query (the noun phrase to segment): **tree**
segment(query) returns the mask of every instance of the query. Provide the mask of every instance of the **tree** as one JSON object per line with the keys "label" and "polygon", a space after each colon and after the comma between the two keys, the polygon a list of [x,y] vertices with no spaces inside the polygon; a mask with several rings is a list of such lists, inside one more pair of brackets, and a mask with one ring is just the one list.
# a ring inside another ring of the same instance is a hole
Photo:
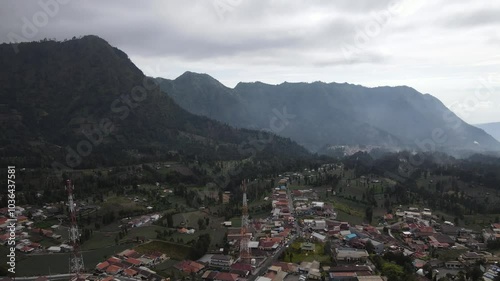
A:
{"label": "tree", "polygon": [[204,222],[205,221],[201,218],[199,218],[197,224],[198,222],[199,230],[204,230],[206,228]]}
{"label": "tree", "polygon": [[382,267],[382,271],[383,275],[387,276],[388,280],[389,281],[395,281],[404,280],[404,278],[403,278],[405,274],[403,268],[399,265],[388,262],[385,262]]}
{"label": "tree", "polygon": [[368,223],[371,224],[373,217],[373,208],[370,206],[365,209],[365,218]]}
{"label": "tree", "polygon": [[368,240],[365,245],[365,250],[370,254],[376,253],[375,252],[375,247],[371,241],[372,240]]}
{"label": "tree", "polygon": [[475,266],[471,269],[469,268],[466,273],[466,277],[471,280],[473,281],[477,281],[481,280],[483,274],[479,266]]}
{"label": "tree", "polygon": [[166,215],[167,225],[167,226],[171,228],[172,226],[173,228],[173,217],[171,213],[169,213]]}

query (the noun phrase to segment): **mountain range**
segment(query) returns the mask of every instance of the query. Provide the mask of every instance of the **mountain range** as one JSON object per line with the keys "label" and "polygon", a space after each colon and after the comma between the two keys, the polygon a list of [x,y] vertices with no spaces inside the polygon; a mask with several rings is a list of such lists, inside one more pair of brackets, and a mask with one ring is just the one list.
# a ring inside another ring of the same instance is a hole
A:
{"label": "mountain range", "polygon": [[494,122],[492,123],[476,124],[475,126],[482,129],[486,132],[492,136],[497,140],[500,141],[500,122]]}
{"label": "mountain range", "polygon": [[3,162],[38,167],[75,168],[94,167],[98,165],[118,165],[126,163],[163,159],[167,155],[179,154],[202,159],[242,159],[253,156],[283,159],[309,157],[310,153],[293,141],[272,134],[232,127],[205,117],[192,114],[185,110],[160,90],[156,80],[147,77],[134,65],[123,51],[111,46],[104,40],[94,35],[61,42],[43,40],[39,42],[20,43],[16,54],[10,44],[0,44],[0,124],[4,133],[0,136],[0,157]]}
{"label": "mountain range", "polygon": [[466,123],[457,116],[432,95],[421,93],[407,86],[370,88],[346,83],[291,83],[285,82],[278,85],[271,85],[259,82],[247,83],[240,82],[233,88],[227,87],[209,75],[190,72],[186,72],[174,80],[158,78],[162,90],[175,100],[178,104],[192,113],[209,117],[236,127],[258,129],[269,129],[271,124],[276,121],[276,113],[280,112],[288,117],[276,133],[294,140],[314,152],[326,152],[332,148],[340,146],[369,146],[393,149],[426,150],[437,150],[449,152],[466,150],[479,151],[500,150],[500,143],[484,131]]}
{"label": "mountain range", "polygon": [[143,72],[132,63],[127,54],[96,36],[85,36],[61,42],[47,40],[17,44],[18,53],[8,44],[0,44],[0,125],[4,134],[0,134],[0,159],[2,163],[35,167],[80,168],[152,161],[175,155],[201,159],[222,160],[249,158],[289,160],[312,158],[311,152],[329,153],[331,149],[340,146],[380,147],[395,150],[465,150],[477,151],[500,150],[500,143],[481,129],[467,124],[446,108],[438,99],[405,86],[368,88],[357,85],[319,82],[311,83],[286,83],[270,85],[259,82],[238,84],[234,89],[227,87],[208,75],[188,72],[173,80],[146,77]]}

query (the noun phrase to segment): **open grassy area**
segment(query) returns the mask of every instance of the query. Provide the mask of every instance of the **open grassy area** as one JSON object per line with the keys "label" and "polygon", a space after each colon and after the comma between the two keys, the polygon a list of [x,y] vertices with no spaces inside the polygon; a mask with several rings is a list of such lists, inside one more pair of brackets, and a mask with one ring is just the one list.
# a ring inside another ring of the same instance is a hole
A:
{"label": "open grassy area", "polygon": [[355,216],[345,213],[341,211],[337,211],[337,220],[342,221],[346,221],[350,223],[351,224],[360,224],[364,223],[364,218],[359,216]]}
{"label": "open grassy area", "polygon": [[172,259],[177,260],[182,260],[188,257],[191,250],[191,247],[184,245],[170,242],[162,241],[155,240],[148,243],[137,246],[135,250],[141,253],[148,253],[154,251],[158,251],[164,253]]}
{"label": "open grassy area", "polygon": [[38,221],[33,224],[33,228],[38,228],[49,229],[54,225],[59,225],[60,223],[58,220],[54,219],[47,219],[49,220],[39,221]]}
{"label": "open grassy area", "polygon": [[357,217],[364,217],[364,214],[362,210],[356,208],[351,207],[351,204],[347,203],[342,203],[338,201],[341,201],[336,199],[333,203],[333,206],[335,210],[339,211],[352,216]]}
{"label": "open grassy area", "polygon": [[112,196],[105,198],[105,201],[101,206],[102,209],[98,212],[103,212],[103,210],[111,210],[117,212],[120,210],[142,210],[146,209],[142,206],[141,206],[127,198],[123,196]]}
{"label": "open grassy area", "polygon": [[190,212],[177,214],[173,215],[172,220],[173,218],[173,225],[175,226],[179,226],[183,223],[185,223],[184,227],[185,226],[188,227],[192,227],[196,229],[198,229],[199,228],[198,223],[199,218],[204,219],[209,216],[205,213],[200,211],[193,211],[195,212]]}
{"label": "open grassy area", "polygon": [[438,259],[442,261],[456,260],[460,255],[466,252],[467,252],[467,250],[451,249],[447,249],[443,250],[438,250],[436,251],[438,255]]}
{"label": "open grassy area", "polygon": [[311,252],[312,251],[305,251],[301,250],[301,246],[302,242],[297,241],[292,244],[285,252],[284,261],[286,262],[301,263],[302,261],[306,261],[310,262],[315,260],[324,263],[330,263],[330,255],[325,254],[324,249],[325,243],[315,243],[315,250]]}
{"label": "open grassy area", "polygon": [[[16,270],[17,276],[49,275],[47,274],[67,273],[69,270],[69,254],[65,253],[63,254],[52,254],[34,255],[26,256],[26,258],[17,262]],[[119,245],[88,251],[83,251],[82,253],[86,269],[90,270],[94,269],[97,264],[112,255],[131,247],[131,245]]]}
{"label": "open grassy area", "polygon": [[235,218],[231,218],[230,220],[232,223],[232,227],[241,227],[241,217],[233,217]]}
{"label": "open grassy area", "polygon": [[124,236],[122,240],[126,241],[127,240],[131,240],[135,241],[137,237],[143,237],[146,239],[156,239],[157,235],[156,231],[160,231],[163,232],[164,230],[168,230],[168,228],[159,226],[152,225],[150,226],[143,226],[129,229],[127,234]]}
{"label": "open grassy area", "polygon": [[81,246],[82,250],[86,250],[97,249],[105,247],[114,245],[115,244],[115,240],[114,239],[117,234],[117,231],[116,233],[112,232],[108,232],[94,231],[92,237],[88,240],[84,242]]}

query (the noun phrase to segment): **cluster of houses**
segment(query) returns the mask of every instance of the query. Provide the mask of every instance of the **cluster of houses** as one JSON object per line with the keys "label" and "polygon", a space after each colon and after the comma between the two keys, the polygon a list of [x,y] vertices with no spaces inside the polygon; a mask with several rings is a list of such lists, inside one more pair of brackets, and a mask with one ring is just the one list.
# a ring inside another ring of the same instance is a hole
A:
{"label": "cluster of houses", "polygon": [[274,191],[272,199],[273,208],[272,215],[267,218],[251,220],[246,233],[242,234],[240,227],[231,227],[230,222],[224,222],[224,225],[228,226],[227,231],[227,238],[228,242],[232,247],[230,252],[235,253],[239,252],[239,247],[242,236],[249,239],[249,246],[252,255],[258,263],[271,256],[288,242],[293,229],[295,219],[289,208],[290,206],[286,189],[282,189],[286,184],[286,179],[279,180],[279,187]]}
{"label": "cluster of houses", "polygon": [[[298,220],[302,230],[301,236],[308,238],[310,242],[324,242],[328,240],[333,241],[332,257],[337,264],[355,264],[361,266],[365,265],[370,253],[366,250],[370,244],[370,250],[377,254],[382,254],[389,251],[402,253],[413,258],[415,269],[423,268],[427,263],[433,268],[459,269],[474,265],[478,260],[486,263],[490,268],[500,261],[498,257],[486,251],[486,241],[500,238],[500,224],[492,224],[490,228],[477,232],[459,227],[448,221],[436,223],[439,219],[433,215],[431,210],[426,208],[422,209],[411,207],[406,210],[398,210],[393,214],[388,214],[384,217],[387,222],[386,226],[377,228],[370,225],[358,225],[352,226],[347,222],[337,221],[334,216],[317,213],[328,208],[325,203],[319,202],[311,190],[297,190],[293,192],[294,198],[295,213],[305,214],[310,218]],[[465,252],[456,259],[447,261],[438,261],[431,258],[431,252],[436,249],[461,249]],[[360,278],[359,273],[348,271],[337,273],[329,272],[330,280],[369,280]],[[314,243],[302,243],[302,251],[314,250]],[[311,264],[313,274],[306,274],[307,278],[312,279],[317,275],[316,267]],[[486,268],[485,274],[491,275],[497,271]],[[380,277],[369,277],[373,280]]]}
{"label": "cluster of houses", "polygon": [[205,280],[222,280],[226,281],[232,280],[234,281],[240,278],[246,278],[251,272],[252,268],[251,264],[236,262],[233,256],[221,254],[208,254],[196,261],[188,260],[182,261],[173,266],[183,273],[190,274],[197,274]]}
{"label": "cluster of houses", "polygon": [[385,280],[380,276],[374,274],[371,267],[364,265],[358,266],[354,266],[340,266],[334,267],[329,269],[329,273],[328,276],[330,281],[380,281]]}
{"label": "cluster of houses", "polygon": [[158,220],[162,217],[160,214],[155,213],[155,214],[144,215],[139,217],[133,218],[126,218],[122,220],[122,222],[127,224],[129,228],[145,226],[149,225],[154,222]]}
{"label": "cluster of houses", "polygon": [[[41,209],[36,209],[32,208],[26,209],[16,205],[15,211],[17,222],[16,220],[15,235],[15,248],[20,252],[27,254],[38,252],[47,251],[52,252],[54,247],[50,247],[46,249],[40,244],[41,240],[47,239],[54,243],[61,239],[62,236],[56,231],[59,227],[59,225],[55,225],[48,229],[38,228],[34,227],[35,222],[44,220],[48,217],[57,216],[58,208],[48,205]],[[7,228],[9,224],[8,212],[7,208],[2,208],[0,211],[0,245],[7,245],[10,237],[10,233]],[[65,244],[61,244],[58,252],[72,248]]]}
{"label": "cluster of houses", "polygon": [[311,216],[324,217],[334,219],[336,219],[337,215],[332,206],[324,202],[317,201],[317,194],[311,190],[295,190],[291,193],[293,194],[294,206],[295,213],[298,215]]}
{"label": "cluster of houses", "polygon": [[[390,249],[397,247],[403,249],[406,254],[411,255],[414,259],[414,264],[416,268],[421,268],[426,264],[435,269],[444,268],[450,270],[459,270],[474,265],[480,261],[486,265],[484,269],[485,275],[497,274],[496,270],[487,269],[494,267],[500,260],[500,258],[486,251],[488,241],[500,238],[500,224],[491,224],[490,228],[477,231],[456,226],[448,220],[438,224],[439,219],[432,215],[431,209],[426,209],[420,210],[414,207],[410,207],[407,211],[398,210],[395,214],[399,221],[387,226],[392,242],[383,244]],[[444,261],[442,260],[432,259],[432,251],[436,250],[456,249],[464,252],[458,258]],[[427,263],[421,259],[429,260]],[[397,236],[400,239],[392,239]],[[489,280],[486,276],[484,280]]]}
{"label": "cluster of houses", "polygon": [[163,281],[166,279],[148,268],[169,259],[166,255],[159,252],[154,252],[147,254],[140,254],[134,250],[128,249],[96,265],[95,271],[102,276],[104,281],[118,279],[121,277],[119,276],[141,280],[158,281]]}
{"label": "cluster of houses", "polygon": [[[254,260],[251,264],[239,262],[229,255],[217,254],[207,254],[197,261],[185,260],[178,263],[173,267],[186,274],[196,274],[206,281],[229,281],[246,280],[255,268]],[[265,268],[263,275],[257,278],[257,280],[268,281],[283,281],[288,274],[297,274],[299,271],[299,265],[290,263],[275,261],[269,266]]]}

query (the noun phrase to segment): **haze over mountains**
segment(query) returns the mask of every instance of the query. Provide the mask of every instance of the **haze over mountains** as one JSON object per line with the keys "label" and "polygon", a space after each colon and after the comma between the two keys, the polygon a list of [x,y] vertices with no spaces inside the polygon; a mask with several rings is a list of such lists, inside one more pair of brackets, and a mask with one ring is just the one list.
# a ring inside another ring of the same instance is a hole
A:
{"label": "haze over mountains", "polygon": [[173,80],[158,78],[162,89],[184,108],[193,113],[209,117],[237,127],[261,129],[269,128],[273,113],[277,110],[281,112],[285,111],[291,117],[286,127],[278,134],[291,138],[312,151],[326,152],[329,146],[346,145],[368,145],[394,149],[439,150],[448,152],[466,150],[479,151],[500,150],[500,143],[482,130],[464,122],[446,107],[436,98],[428,94],[422,94],[411,88],[404,86],[367,88],[359,85],[317,82],[313,83],[284,83],[277,85],[270,85],[258,82],[252,83],[240,83],[233,89],[226,87],[208,75],[187,72]]}
{"label": "haze over mountains", "polygon": [[[187,72],[174,80],[147,78],[130,60],[126,54],[95,35],[61,42],[51,41],[20,43],[17,55],[10,44],[0,44],[0,122],[4,133],[0,137],[0,158],[4,161],[31,166],[51,167],[56,162],[68,168],[102,165],[118,165],[137,162],[153,161],[173,152],[201,159],[244,159],[252,156],[282,161],[312,157],[309,151],[329,154],[331,146],[346,145],[374,146],[394,150],[400,149],[453,151],[460,150],[485,151],[500,150],[500,143],[485,132],[462,121],[433,96],[421,94],[409,87],[388,87],[368,88],[356,85],[331,83],[283,83],[279,85],[269,85],[262,83],[240,83],[233,89],[226,87],[208,75]],[[284,137],[279,137],[249,129],[266,130]]]}
{"label": "haze over mountains", "polygon": [[309,152],[291,140],[245,129],[236,129],[208,118],[191,114],[179,106],[168,96],[161,92],[154,79],[148,79],[129,59],[125,53],[111,46],[104,40],[95,36],[86,36],[82,38],[61,42],[50,41],[21,43],[17,55],[10,44],[0,44],[0,122],[3,132],[0,138],[0,157],[10,163],[35,166],[50,167],[54,160],[69,168],[102,165],[114,165],[155,159],[173,151],[194,157],[216,159],[240,159],[252,156],[279,157],[280,159],[309,157]]}
{"label": "haze over mountains", "polygon": [[497,140],[500,141],[500,122],[495,122],[491,123],[477,124],[475,126],[482,129],[492,136]]}

